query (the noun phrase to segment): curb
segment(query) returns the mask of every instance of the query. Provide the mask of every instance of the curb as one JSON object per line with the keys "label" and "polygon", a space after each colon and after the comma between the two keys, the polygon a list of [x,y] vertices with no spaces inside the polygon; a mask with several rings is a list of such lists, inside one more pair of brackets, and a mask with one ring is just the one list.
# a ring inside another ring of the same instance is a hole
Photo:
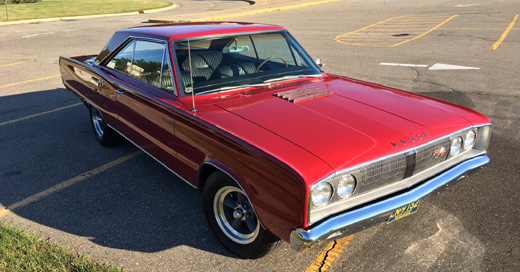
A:
{"label": "curb", "polygon": [[[344,1],[342,0],[326,0],[324,1],[319,1],[300,4],[273,8],[267,8],[250,11],[234,13],[229,14],[225,15],[204,17],[203,18],[187,19],[156,19],[150,18],[147,22],[154,23],[170,23],[193,22],[215,21],[224,20],[240,17],[249,16],[255,15],[274,12],[307,7],[324,4],[335,2]],[[246,1],[254,3],[250,8],[254,8],[257,1]],[[178,16],[181,17],[182,15]]]}
{"label": "curb", "polygon": [[163,8],[155,9],[140,11],[129,12],[125,13],[107,14],[92,15],[78,16],[70,16],[64,17],[46,18],[36,19],[22,20],[6,22],[0,22],[0,26],[10,25],[23,24],[28,24],[44,22],[61,21],[81,19],[108,17],[124,16],[144,14],[161,12],[177,8],[180,6],[174,2],[172,5]]}

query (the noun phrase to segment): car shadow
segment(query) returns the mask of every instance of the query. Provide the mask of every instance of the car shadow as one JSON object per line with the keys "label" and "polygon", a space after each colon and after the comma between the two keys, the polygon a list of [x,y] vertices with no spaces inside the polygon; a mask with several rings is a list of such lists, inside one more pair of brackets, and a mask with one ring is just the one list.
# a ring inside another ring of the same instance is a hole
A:
{"label": "car shadow", "polygon": [[[42,225],[82,237],[87,237],[92,242],[102,246],[133,251],[152,253],[183,245],[229,257],[236,258],[215,239],[206,222],[202,207],[202,198],[200,192],[182,181],[174,174],[143,153],[138,156],[85,179],[71,186],[50,195],[30,205],[17,209],[13,213]],[[137,151],[136,147],[126,141],[115,148],[105,148],[97,143],[91,128],[86,107],[80,105],[0,126],[0,142],[3,162],[0,166],[0,205],[8,206],[65,181],[75,178],[103,165]],[[0,97],[0,123],[78,103],[78,99],[62,88],[32,93]]]}

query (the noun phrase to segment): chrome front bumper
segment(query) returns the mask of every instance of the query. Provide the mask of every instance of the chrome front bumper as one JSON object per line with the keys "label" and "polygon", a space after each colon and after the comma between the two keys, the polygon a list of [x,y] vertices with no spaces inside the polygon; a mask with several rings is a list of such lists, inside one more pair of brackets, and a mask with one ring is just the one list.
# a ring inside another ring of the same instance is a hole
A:
{"label": "chrome front bumper", "polygon": [[442,191],[449,186],[466,177],[474,171],[480,168],[489,162],[489,157],[483,155],[465,161],[434,177],[422,184],[408,191],[390,197],[332,217],[322,222],[307,229],[297,229],[291,232],[290,241],[291,246],[294,250],[301,251],[305,251],[313,247],[322,242],[338,239],[355,233],[378,224],[385,222],[392,213],[398,208],[402,207],[418,200]]}

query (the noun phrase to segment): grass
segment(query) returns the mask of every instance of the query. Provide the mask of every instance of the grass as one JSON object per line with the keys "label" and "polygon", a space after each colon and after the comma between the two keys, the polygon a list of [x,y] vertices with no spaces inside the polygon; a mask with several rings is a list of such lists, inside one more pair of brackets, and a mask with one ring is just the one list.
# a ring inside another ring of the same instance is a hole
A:
{"label": "grass", "polygon": [[[154,0],[42,0],[42,2],[26,4],[16,4],[8,5],[9,17],[9,21],[33,19],[37,19],[61,17],[74,16],[93,15],[132,12],[137,11],[167,7],[173,3]],[[0,22],[6,22],[6,16],[5,5],[0,5]]]}
{"label": "grass", "polygon": [[88,257],[72,253],[61,247],[55,244],[35,237],[23,231],[0,222],[0,271],[10,272],[19,271],[92,271],[111,271],[124,271],[121,269],[115,268],[107,264],[99,263]]}

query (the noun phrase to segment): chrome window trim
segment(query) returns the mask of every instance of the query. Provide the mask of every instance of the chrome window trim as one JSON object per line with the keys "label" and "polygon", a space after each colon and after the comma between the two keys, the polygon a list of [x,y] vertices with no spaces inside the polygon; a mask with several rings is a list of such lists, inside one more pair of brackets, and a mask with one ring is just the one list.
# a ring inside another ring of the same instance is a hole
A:
{"label": "chrome window trim", "polygon": [[[344,211],[359,205],[369,202],[378,198],[410,187],[422,181],[456,165],[470,158],[485,154],[486,150],[475,149],[481,140],[489,139],[489,130],[485,131],[479,131],[483,127],[490,127],[492,124],[482,124],[484,125],[470,126],[421,145],[367,162],[339,171],[313,184],[313,186],[320,183],[329,181],[337,175],[345,174],[364,166],[386,159],[410,152],[418,149],[424,146],[433,144],[472,129],[478,129],[477,141],[472,149],[465,150],[453,157],[449,157],[444,161],[419,173],[414,173],[412,176],[365,193],[342,200],[334,200],[334,195],[330,203],[321,208],[317,209],[312,206],[310,190],[307,200],[308,204],[307,222],[310,225],[333,214]],[[483,142],[479,144],[488,147]],[[479,133],[484,133],[481,137]]]}
{"label": "chrome window trim", "polygon": [[[218,34],[178,39],[169,39],[169,46],[171,50],[175,65],[176,75],[180,82],[182,80],[180,74],[180,63],[178,63],[175,50],[175,43],[180,42],[193,41],[216,38],[223,38],[235,36],[240,36],[264,34],[278,33],[282,33],[287,34],[288,37],[292,39],[296,48],[301,50],[306,57],[310,60],[310,64],[318,70],[323,75],[324,73],[315,63],[312,58],[308,53],[287,29],[273,29],[275,30],[255,31],[237,32],[222,34]],[[192,94],[186,94],[183,89],[181,84],[179,84],[178,93],[178,97],[188,97]],[[252,43],[254,47],[255,46],[253,41]],[[255,47],[255,52],[257,52],[256,49]],[[257,56],[258,59],[258,53]]]}
{"label": "chrome window trim", "polygon": [[[175,81],[173,75],[173,71],[171,61],[169,57],[167,59],[168,64],[170,67],[170,73],[172,77],[173,90],[170,92],[167,90],[162,88],[162,80],[164,69],[164,55],[166,55],[170,52],[169,50],[168,41],[160,39],[138,36],[128,36],[128,38],[123,41],[111,54],[107,56],[101,61],[96,65],[102,66],[107,69],[121,73],[123,72],[111,68],[107,66],[107,63],[115,57],[121,50],[125,48],[125,46],[133,41],[147,41],[151,42],[160,43],[165,46],[163,53],[163,58],[162,62],[160,79],[161,85],[160,89],[177,96],[176,87]],[[136,42],[133,47],[132,58],[132,66],[133,66],[135,51]],[[155,87],[157,87],[149,83],[143,81],[143,82]],[[122,73],[124,74],[129,76],[128,74]]]}
{"label": "chrome window trim", "polygon": [[198,36],[186,38],[174,39],[170,39],[170,41],[174,43],[177,42],[181,42],[189,40],[192,41],[207,39],[209,39],[219,37],[225,38],[240,35],[248,35],[263,34],[281,32],[286,32],[288,33],[287,29],[272,29],[274,30],[254,31],[236,32],[221,34],[214,34],[210,35]]}

